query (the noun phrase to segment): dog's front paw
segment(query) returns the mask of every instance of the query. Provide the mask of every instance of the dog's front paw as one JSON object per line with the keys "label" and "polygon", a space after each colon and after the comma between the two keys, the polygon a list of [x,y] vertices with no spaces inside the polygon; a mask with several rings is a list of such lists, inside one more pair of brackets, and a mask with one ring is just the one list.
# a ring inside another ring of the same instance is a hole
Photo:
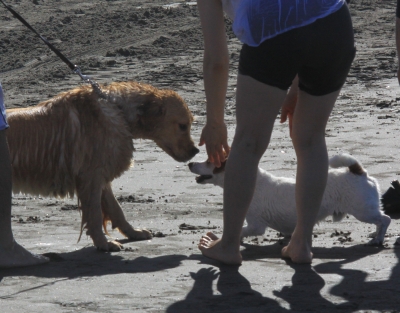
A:
{"label": "dog's front paw", "polygon": [[153,236],[151,232],[146,229],[137,229],[131,228],[129,231],[123,232],[124,235],[131,240],[138,241],[143,240],[147,240],[152,238]]}
{"label": "dog's front paw", "polygon": [[395,245],[400,245],[400,237],[398,237],[395,242]]}
{"label": "dog's front paw", "polygon": [[101,251],[110,252],[117,252],[122,250],[123,248],[122,244],[116,241],[108,241],[103,244],[97,245],[96,244],[97,249]]}

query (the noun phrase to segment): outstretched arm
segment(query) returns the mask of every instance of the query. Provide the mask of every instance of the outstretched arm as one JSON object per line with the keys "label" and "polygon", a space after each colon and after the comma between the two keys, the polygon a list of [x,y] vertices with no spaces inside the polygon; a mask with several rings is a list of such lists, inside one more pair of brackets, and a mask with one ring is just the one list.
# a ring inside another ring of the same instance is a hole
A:
{"label": "outstretched arm", "polygon": [[205,144],[209,161],[219,167],[226,157],[225,154],[229,154],[229,147],[227,141],[227,130],[224,121],[224,110],[228,79],[229,59],[226,36],[223,10],[221,0],[197,0],[204,40],[204,57],[203,64],[204,84],[207,104],[206,108],[207,112],[207,120],[202,132],[199,145]]}

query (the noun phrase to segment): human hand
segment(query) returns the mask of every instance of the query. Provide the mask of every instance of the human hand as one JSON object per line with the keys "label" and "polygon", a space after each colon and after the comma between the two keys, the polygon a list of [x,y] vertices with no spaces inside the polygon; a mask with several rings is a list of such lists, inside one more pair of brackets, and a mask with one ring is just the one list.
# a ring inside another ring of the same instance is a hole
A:
{"label": "human hand", "polygon": [[219,124],[215,124],[207,123],[203,129],[200,139],[199,146],[206,145],[206,149],[209,161],[215,165],[216,167],[220,167],[222,162],[226,160],[228,153],[229,155],[230,148],[227,142],[227,129],[225,123]]}

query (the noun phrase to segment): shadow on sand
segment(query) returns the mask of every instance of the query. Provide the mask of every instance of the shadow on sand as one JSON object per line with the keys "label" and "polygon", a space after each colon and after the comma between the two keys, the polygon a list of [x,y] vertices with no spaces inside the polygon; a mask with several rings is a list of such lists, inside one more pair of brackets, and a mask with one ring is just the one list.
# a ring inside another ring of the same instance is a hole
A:
{"label": "shadow on sand", "polygon": [[[315,266],[309,265],[300,265],[287,261],[287,265],[294,270],[291,286],[285,286],[279,291],[273,291],[275,298],[269,298],[252,289],[251,284],[239,271],[240,267],[234,266],[222,266],[218,263],[200,256],[191,256],[208,264],[218,267],[219,271],[214,267],[204,268],[195,273],[190,273],[194,281],[193,287],[184,300],[175,303],[166,310],[170,313],[197,312],[249,312],[253,313],[264,312],[341,312],[348,313],[360,310],[371,310],[399,312],[400,304],[400,268],[398,262],[392,269],[392,273],[389,279],[385,281],[367,282],[368,272],[357,269],[341,269],[345,264],[349,264],[365,257],[377,254],[386,248],[372,247],[361,245],[355,245],[347,247],[323,248],[314,248],[314,254],[315,258],[338,260],[320,264]],[[246,249],[242,251],[244,261],[281,258],[280,253],[282,245],[277,243],[269,246],[256,246],[244,244]],[[320,291],[327,285],[320,274],[334,274],[342,276],[337,285],[333,285],[330,289],[330,294],[340,298],[339,305],[325,298]],[[277,298],[284,300],[289,304],[289,309],[283,308]],[[216,286],[217,292],[213,292],[213,281],[218,279]],[[394,249],[396,256],[400,258],[400,249]],[[367,301],[371,298],[375,301]]]}

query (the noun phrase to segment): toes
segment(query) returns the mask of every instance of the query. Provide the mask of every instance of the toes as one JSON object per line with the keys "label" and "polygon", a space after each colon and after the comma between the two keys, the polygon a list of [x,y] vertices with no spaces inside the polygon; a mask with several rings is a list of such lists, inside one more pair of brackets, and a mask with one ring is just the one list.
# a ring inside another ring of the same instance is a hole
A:
{"label": "toes", "polygon": [[199,245],[208,245],[208,244],[211,240],[211,239],[206,237],[202,237],[199,242]]}
{"label": "toes", "polygon": [[286,246],[281,250],[281,254],[282,258],[289,259],[290,259],[290,256],[287,250],[287,246]]}
{"label": "toes", "polygon": [[296,249],[296,246],[293,251],[293,247],[289,248],[289,246],[285,246],[281,251],[281,254],[282,258],[286,259],[290,259],[293,263],[304,264],[308,264],[312,263],[313,255],[314,254],[306,249]]}
{"label": "toes", "polygon": [[212,240],[217,240],[220,238],[218,237],[213,233],[211,232],[207,232],[206,236],[207,234],[207,238],[208,237]]}

